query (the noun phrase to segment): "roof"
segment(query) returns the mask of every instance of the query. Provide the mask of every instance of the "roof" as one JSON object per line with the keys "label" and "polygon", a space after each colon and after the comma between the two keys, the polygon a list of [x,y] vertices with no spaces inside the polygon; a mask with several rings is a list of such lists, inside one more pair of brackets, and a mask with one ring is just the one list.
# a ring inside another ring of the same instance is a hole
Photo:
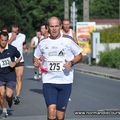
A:
{"label": "roof", "polygon": [[97,23],[95,24],[109,24],[116,25],[120,24],[120,20],[118,19],[92,19],[89,21],[93,22],[93,21]]}

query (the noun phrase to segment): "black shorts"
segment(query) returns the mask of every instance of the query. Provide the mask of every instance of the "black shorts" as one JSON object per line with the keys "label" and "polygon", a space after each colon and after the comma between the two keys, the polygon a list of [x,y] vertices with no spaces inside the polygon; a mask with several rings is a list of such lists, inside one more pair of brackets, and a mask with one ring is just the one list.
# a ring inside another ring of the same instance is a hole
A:
{"label": "black shorts", "polygon": [[14,90],[16,86],[16,76],[15,71],[12,72],[4,74],[0,74],[0,86],[5,86]]}
{"label": "black shorts", "polygon": [[54,104],[56,105],[56,109],[63,112],[65,111],[67,106],[70,95],[71,94],[72,84],[56,84],[44,83],[43,86],[43,93],[46,103],[47,107],[49,107],[49,105]]}
{"label": "black shorts", "polygon": [[18,63],[17,63],[15,67],[24,66],[24,62],[20,62]]}

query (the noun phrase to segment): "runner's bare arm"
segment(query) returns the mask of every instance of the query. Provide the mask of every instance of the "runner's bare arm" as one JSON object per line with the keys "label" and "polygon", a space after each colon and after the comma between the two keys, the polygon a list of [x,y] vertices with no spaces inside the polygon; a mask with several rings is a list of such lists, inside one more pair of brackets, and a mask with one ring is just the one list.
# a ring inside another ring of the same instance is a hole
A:
{"label": "runner's bare arm", "polygon": [[21,55],[20,57],[15,60],[17,61],[12,62],[14,61],[10,61],[9,64],[11,68],[15,67],[17,63],[19,63],[22,58]]}
{"label": "runner's bare arm", "polygon": [[66,69],[70,70],[73,65],[79,63],[82,59],[82,54],[81,53],[79,54],[73,57],[75,58],[71,61],[67,61],[66,59],[66,63],[64,65],[65,69]]}
{"label": "runner's bare arm", "polygon": [[17,35],[16,33],[12,32],[12,34],[9,40],[8,41],[9,45],[10,44],[16,39]]}

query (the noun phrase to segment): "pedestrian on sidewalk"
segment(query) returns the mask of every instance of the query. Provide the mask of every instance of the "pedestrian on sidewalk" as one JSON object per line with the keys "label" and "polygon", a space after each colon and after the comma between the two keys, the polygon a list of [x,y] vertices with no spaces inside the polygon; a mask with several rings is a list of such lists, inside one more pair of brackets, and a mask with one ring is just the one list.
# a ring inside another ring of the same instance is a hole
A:
{"label": "pedestrian on sidewalk", "polygon": [[[48,115],[48,120],[64,120],[66,108],[69,100],[72,88],[73,78],[73,65],[77,63],[81,60],[82,56],[81,51],[82,53],[82,49],[72,40],[72,37],[61,35],[60,31],[61,27],[61,22],[59,18],[54,16],[48,19],[48,28],[50,36],[47,38],[42,40],[37,47],[34,54],[34,64],[37,68],[38,67],[46,68],[46,70],[43,74],[42,72],[43,89],[43,93],[47,107]],[[43,59],[38,59],[42,57],[40,56],[43,56]]]}

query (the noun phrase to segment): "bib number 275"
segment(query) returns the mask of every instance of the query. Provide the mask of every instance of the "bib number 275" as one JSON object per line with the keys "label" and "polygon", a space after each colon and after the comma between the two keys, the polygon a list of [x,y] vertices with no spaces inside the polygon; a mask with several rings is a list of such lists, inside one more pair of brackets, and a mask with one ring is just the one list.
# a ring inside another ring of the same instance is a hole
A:
{"label": "bib number 275", "polygon": [[50,71],[62,71],[62,64],[59,62],[49,62],[48,69]]}

